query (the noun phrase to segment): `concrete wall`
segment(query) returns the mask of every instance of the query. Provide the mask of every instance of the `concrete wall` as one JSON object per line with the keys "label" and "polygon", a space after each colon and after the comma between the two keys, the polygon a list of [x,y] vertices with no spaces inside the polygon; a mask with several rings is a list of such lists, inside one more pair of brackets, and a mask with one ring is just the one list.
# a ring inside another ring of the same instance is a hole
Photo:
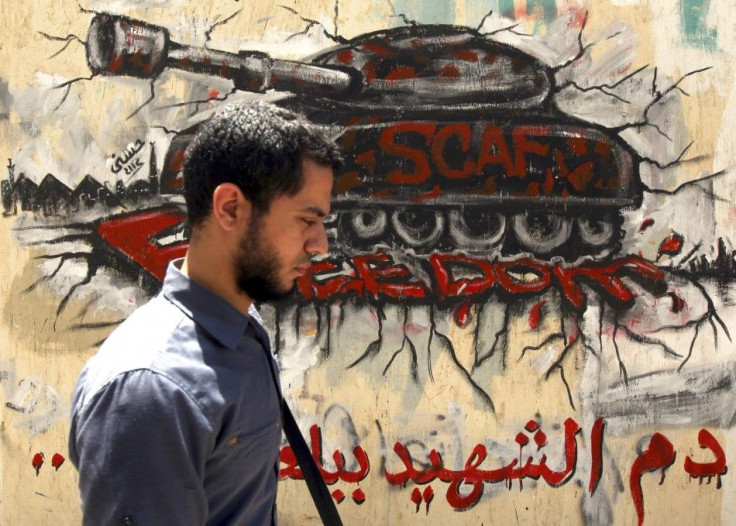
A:
{"label": "concrete wall", "polygon": [[[311,435],[345,524],[548,524],[731,524],[736,510],[736,485],[726,467],[736,454],[734,387],[736,373],[734,297],[735,179],[734,7],[727,1],[653,0],[540,1],[502,0],[224,1],[199,4],[179,1],[3,2],[0,9],[0,158],[8,162],[2,175],[0,373],[2,392],[2,524],[76,524],[80,519],[75,469],[66,461],[70,395],[79,370],[111,330],[155,292],[165,262],[185,250],[176,155],[191,128],[227,100],[263,98],[298,108],[323,124],[339,140],[349,160],[335,188],[332,254],[301,281],[292,299],[262,308],[283,368],[282,385],[306,435]],[[251,49],[293,61],[344,45],[332,58],[360,80],[350,93],[331,96],[309,87],[297,98],[279,89],[252,94],[253,83],[228,79],[228,68],[149,69],[126,63],[92,74],[85,42],[110,31],[87,32],[93,18],[119,14],[167,30],[172,41],[207,49],[191,56]],[[282,524],[318,523],[305,486],[284,462],[278,507]],[[399,46],[416,46],[404,59]],[[553,247],[569,228],[570,240]],[[426,42],[440,42],[425,55]]]}

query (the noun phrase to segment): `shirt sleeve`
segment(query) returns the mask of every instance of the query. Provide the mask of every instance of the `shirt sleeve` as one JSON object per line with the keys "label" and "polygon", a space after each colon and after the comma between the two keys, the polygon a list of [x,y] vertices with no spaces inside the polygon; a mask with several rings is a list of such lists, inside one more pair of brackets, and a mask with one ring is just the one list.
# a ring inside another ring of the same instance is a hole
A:
{"label": "shirt sleeve", "polygon": [[205,524],[207,516],[207,501],[204,489],[204,475],[206,459],[214,446],[212,427],[193,399],[170,379],[149,370],[136,370],[120,375],[98,393],[83,407],[73,412],[70,440],[70,457],[78,467],[80,488],[85,525],[104,525],[139,524],[144,525]]}

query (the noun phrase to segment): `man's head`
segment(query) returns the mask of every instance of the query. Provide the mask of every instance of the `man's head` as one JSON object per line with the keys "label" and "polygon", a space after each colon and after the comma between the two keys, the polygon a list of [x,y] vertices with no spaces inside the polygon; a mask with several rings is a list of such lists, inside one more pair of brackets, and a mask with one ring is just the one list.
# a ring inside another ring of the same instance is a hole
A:
{"label": "man's head", "polygon": [[341,157],[336,145],[314,126],[291,112],[268,104],[231,105],[218,113],[199,130],[186,152],[184,168],[184,183],[189,221],[192,228],[192,250],[196,237],[206,240],[207,250],[225,253],[230,264],[226,269],[237,291],[256,301],[275,299],[292,289],[295,281],[309,267],[311,255],[327,252],[327,239],[322,221],[329,212],[334,169],[340,165]]}
{"label": "man's head", "polygon": [[312,124],[288,110],[264,102],[245,104],[231,104],[219,111],[199,129],[186,151],[184,165],[184,192],[190,226],[195,229],[212,212],[212,199],[215,189],[222,183],[234,183],[259,213],[267,212],[272,200],[279,195],[294,195],[302,189],[304,182],[302,167],[304,159],[310,159],[318,164],[336,169],[343,163],[337,145]]}

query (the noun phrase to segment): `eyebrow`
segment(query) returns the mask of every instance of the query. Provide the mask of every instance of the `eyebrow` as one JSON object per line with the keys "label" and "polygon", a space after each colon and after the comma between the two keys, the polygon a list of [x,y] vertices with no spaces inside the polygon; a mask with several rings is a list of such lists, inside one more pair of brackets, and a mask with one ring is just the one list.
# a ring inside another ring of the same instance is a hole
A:
{"label": "eyebrow", "polygon": [[301,212],[304,213],[310,213],[315,215],[321,218],[323,218],[327,216],[327,214],[324,210],[319,207],[315,206],[309,206],[307,207],[302,209]]}

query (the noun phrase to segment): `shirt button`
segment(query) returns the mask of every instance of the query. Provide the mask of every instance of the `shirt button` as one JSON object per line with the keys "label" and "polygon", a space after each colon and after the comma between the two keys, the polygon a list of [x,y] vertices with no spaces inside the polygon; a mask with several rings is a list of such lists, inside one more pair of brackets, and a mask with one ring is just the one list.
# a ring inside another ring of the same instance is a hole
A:
{"label": "shirt button", "polygon": [[121,524],[124,526],[130,526],[134,525],[134,522],[132,516],[125,516],[122,520]]}

